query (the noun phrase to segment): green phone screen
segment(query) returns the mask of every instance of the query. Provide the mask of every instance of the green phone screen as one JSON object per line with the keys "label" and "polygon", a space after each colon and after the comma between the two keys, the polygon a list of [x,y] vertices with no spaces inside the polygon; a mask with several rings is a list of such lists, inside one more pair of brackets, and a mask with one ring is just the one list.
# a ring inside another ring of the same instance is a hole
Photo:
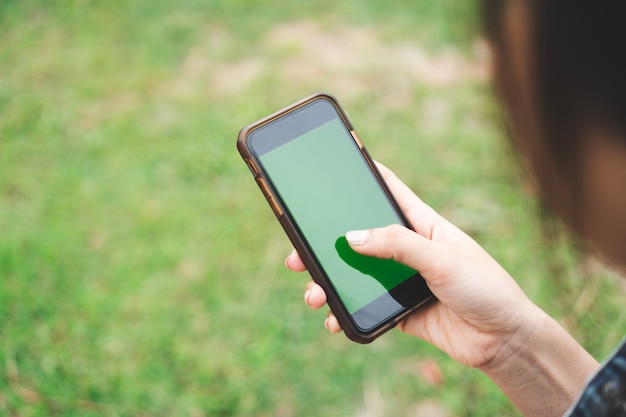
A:
{"label": "green phone screen", "polygon": [[[416,271],[392,260],[384,260],[359,255],[350,248],[344,237],[347,231],[380,227],[402,222],[347,128],[334,110],[323,109],[324,117],[320,117],[303,129],[301,122],[273,146],[257,146],[259,161],[283,205],[288,211],[350,314],[358,318],[358,311],[367,311],[374,301],[387,298],[384,308],[378,307],[368,313],[369,318],[362,323],[361,327],[366,327],[365,322],[372,324],[387,317],[372,317],[381,314],[385,316],[392,315],[404,307],[389,296],[389,291],[408,279],[416,275]],[[323,106],[332,106],[325,101],[321,101]],[[393,300],[390,307],[388,299]]]}

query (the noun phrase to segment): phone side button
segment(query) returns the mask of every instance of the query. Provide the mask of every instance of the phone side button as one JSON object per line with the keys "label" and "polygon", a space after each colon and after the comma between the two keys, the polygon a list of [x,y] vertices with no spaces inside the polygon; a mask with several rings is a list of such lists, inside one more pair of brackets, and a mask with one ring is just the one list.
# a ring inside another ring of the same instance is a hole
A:
{"label": "phone side button", "polygon": [[257,181],[261,189],[272,209],[275,213],[279,217],[283,215],[283,211],[277,203],[269,188],[263,178],[257,177]]}
{"label": "phone side button", "polygon": [[363,149],[364,147],[362,142],[359,136],[355,130],[351,130],[350,132],[360,149]]}
{"label": "phone side button", "polygon": [[244,158],[244,162],[245,161],[254,177],[257,177],[259,173],[257,168],[256,165],[252,159],[248,158]]}
{"label": "phone side button", "polygon": [[278,205],[276,201],[273,196],[268,196],[268,199],[271,206],[277,216],[279,217],[283,215],[283,211],[282,210]]}

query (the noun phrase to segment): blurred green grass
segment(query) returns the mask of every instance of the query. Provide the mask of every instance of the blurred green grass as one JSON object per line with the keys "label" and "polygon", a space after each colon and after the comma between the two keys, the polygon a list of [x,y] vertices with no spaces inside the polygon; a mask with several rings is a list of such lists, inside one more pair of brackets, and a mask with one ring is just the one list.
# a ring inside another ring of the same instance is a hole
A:
{"label": "blurred green grass", "polygon": [[[535,215],[536,203],[520,190],[520,179],[501,136],[473,31],[474,13],[471,3],[458,1],[376,2],[163,1],[103,2],[84,0],[50,2],[2,0],[0,8],[0,413],[15,416],[211,416],[422,415],[429,404],[451,416],[517,415],[504,397],[478,372],[463,368],[430,346],[394,331],[367,347],[325,333],[322,324],[325,311],[309,312],[300,298],[306,278],[286,271],[282,261],[291,248],[234,148],[239,128],[312,92],[322,90],[338,95],[374,157],[393,168],[421,197],[478,239],[517,279],[541,306],[561,319],[600,358],[620,337],[615,327],[624,327],[625,317],[616,298],[620,290],[601,268],[575,261],[569,244],[546,245]],[[433,380],[424,369],[434,361],[443,376]]]}

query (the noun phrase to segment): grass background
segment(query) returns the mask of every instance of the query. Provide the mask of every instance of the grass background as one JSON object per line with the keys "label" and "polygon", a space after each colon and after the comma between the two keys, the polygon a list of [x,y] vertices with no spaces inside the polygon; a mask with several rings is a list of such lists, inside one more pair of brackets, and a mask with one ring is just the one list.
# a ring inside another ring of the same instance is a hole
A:
{"label": "grass background", "polygon": [[310,312],[301,300],[306,276],[287,272],[282,263],[291,248],[235,149],[236,132],[243,126],[314,91],[324,90],[339,97],[373,156],[391,167],[426,201],[475,237],[508,269],[539,305],[561,320],[597,358],[607,354],[623,333],[626,317],[619,300],[624,290],[612,275],[591,261],[578,261],[562,236],[546,243],[533,198],[525,189],[501,135],[485,74],[482,49],[476,46],[475,12],[470,1],[306,2],[163,0],[110,1],[68,0],[55,2],[0,0],[0,414],[14,416],[473,416],[514,416],[517,412],[481,373],[462,367],[428,345],[395,331],[366,347],[323,330],[324,311]]}

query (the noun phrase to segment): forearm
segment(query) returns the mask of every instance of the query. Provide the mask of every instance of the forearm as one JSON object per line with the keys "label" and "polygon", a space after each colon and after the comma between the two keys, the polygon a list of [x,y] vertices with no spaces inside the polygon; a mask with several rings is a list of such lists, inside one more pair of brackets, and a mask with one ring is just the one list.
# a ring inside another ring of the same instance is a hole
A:
{"label": "forearm", "polygon": [[493,361],[480,369],[493,380],[521,412],[525,416],[560,417],[577,397],[591,374],[599,367],[598,362],[587,352],[554,320],[537,308],[527,336],[512,337]]}

